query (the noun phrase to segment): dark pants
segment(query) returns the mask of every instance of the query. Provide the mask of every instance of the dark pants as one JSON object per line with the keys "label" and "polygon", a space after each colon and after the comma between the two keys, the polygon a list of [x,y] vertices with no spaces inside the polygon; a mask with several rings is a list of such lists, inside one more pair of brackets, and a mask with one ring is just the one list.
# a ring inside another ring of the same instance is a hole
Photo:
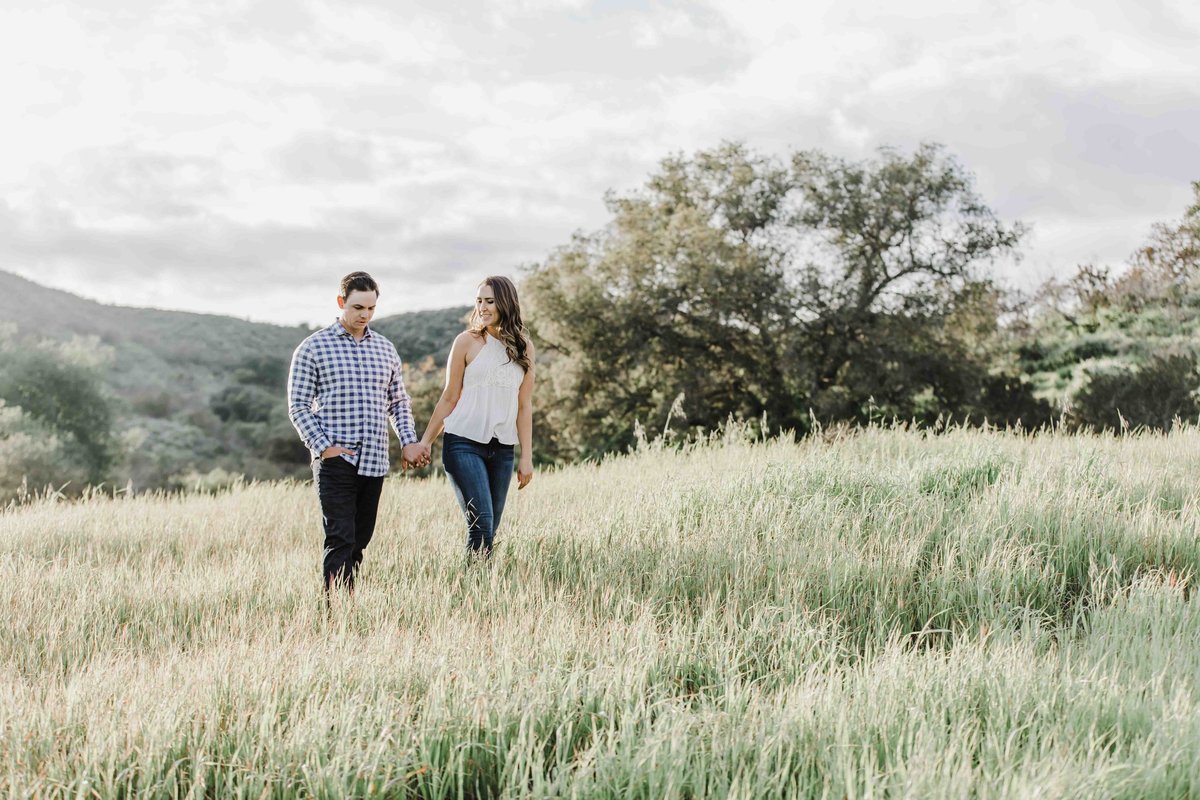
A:
{"label": "dark pants", "polygon": [[356,574],[363,558],[363,553],[374,532],[378,505],[384,480],[383,476],[371,477],[359,475],[356,466],[337,456],[326,459],[318,459],[313,462],[314,483],[321,505],[324,533],[323,573],[326,590],[341,584],[352,591]]}
{"label": "dark pants", "polygon": [[467,547],[469,552],[490,554],[501,518],[513,472],[514,446],[502,444],[493,438],[489,443],[482,443],[446,432],[443,443],[443,464],[467,522]]}

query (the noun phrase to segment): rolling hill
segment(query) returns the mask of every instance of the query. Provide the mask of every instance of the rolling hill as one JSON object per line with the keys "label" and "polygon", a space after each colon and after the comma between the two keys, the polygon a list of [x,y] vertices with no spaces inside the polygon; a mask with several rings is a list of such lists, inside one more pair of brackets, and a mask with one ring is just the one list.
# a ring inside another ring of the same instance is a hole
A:
{"label": "rolling hill", "polygon": [[[113,479],[140,488],[177,486],[209,474],[267,479],[302,474],[308,459],[287,419],[284,394],[288,364],[294,347],[313,329],[306,326],[281,326],[216,315],[108,305],[42,286],[11,273],[0,271],[0,315],[8,337],[16,347],[83,340],[85,349],[99,352],[104,391],[111,400],[123,454],[121,472]],[[435,380],[455,333],[461,331],[468,306],[380,317],[372,326],[395,344],[407,366],[405,373],[415,397],[430,394],[425,384]],[[45,329],[32,324],[32,309],[40,309],[35,318],[53,320]]]}

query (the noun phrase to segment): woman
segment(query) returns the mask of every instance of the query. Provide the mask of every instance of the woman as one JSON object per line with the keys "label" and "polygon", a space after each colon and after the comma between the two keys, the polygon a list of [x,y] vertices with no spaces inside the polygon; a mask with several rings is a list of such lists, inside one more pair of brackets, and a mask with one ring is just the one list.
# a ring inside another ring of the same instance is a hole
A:
{"label": "woman", "polygon": [[532,480],[532,405],[534,349],[524,329],[515,285],[506,277],[488,277],[480,284],[469,329],[456,337],[448,357],[446,385],[420,443],[430,447],[444,428],[443,464],[467,521],[469,553],[490,556],[513,471],[514,445],[520,444],[520,462],[517,469],[518,489],[523,489]]}

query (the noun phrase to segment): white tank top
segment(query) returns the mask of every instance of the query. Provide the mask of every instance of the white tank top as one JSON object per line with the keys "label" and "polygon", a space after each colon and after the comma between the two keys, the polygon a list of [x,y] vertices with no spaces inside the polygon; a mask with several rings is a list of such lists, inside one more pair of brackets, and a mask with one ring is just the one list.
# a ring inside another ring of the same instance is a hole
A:
{"label": "white tank top", "polygon": [[514,362],[510,361],[505,347],[500,341],[485,333],[485,343],[475,357],[465,368],[462,391],[456,406],[444,421],[444,431],[483,443],[495,438],[502,444],[517,445],[516,421],[518,405],[518,391],[524,377],[524,370]]}

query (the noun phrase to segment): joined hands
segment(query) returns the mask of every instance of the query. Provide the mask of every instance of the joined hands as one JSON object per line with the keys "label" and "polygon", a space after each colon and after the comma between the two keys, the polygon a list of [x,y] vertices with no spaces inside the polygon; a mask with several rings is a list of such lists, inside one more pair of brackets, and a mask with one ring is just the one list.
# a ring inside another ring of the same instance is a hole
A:
{"label": "joined hands", "polygon": [[424,467],[429,465],[431,458],[431,446],[423,442],[416,442],[403,446],[402,451],[401,469],[404,469]]}

